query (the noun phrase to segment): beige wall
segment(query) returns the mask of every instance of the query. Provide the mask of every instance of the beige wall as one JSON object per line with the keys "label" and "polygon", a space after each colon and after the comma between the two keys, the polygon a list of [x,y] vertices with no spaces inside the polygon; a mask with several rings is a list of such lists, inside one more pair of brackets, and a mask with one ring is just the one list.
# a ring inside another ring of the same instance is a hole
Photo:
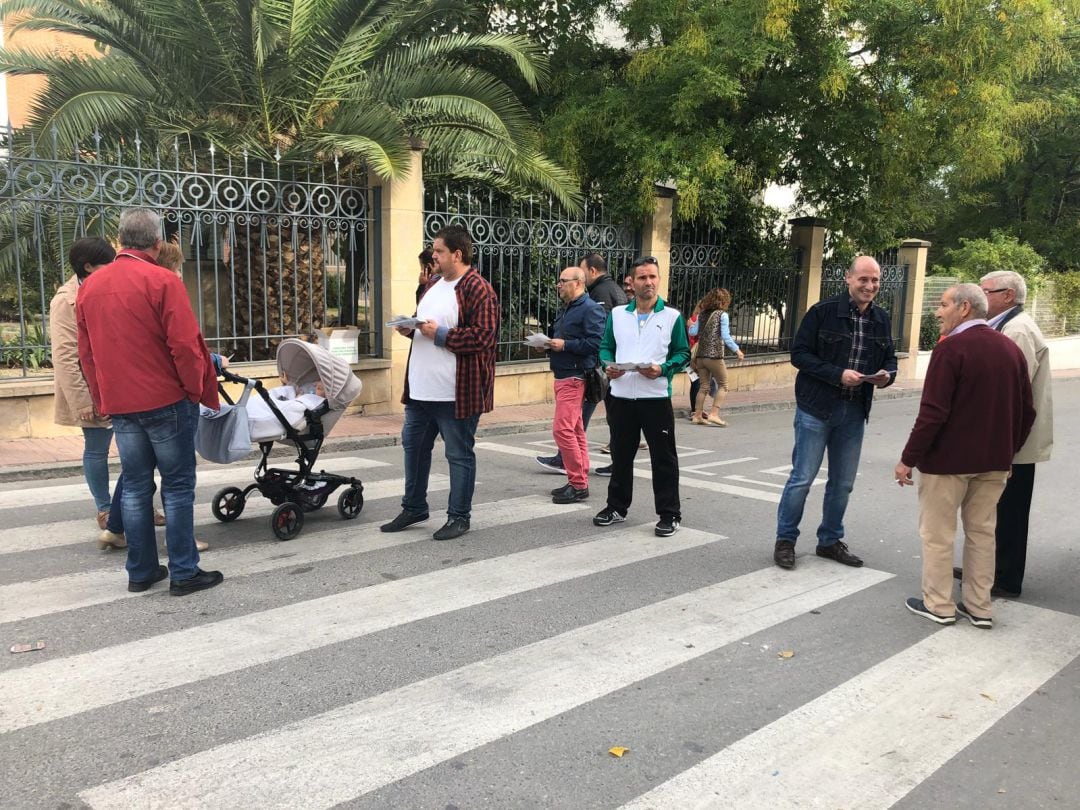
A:
{"label": "beige wall", "polygon": [[[5,48],[41,51],[67,55],[93,56],[98,53],[93,44],[83,38],[70,35],[36,31],[20,31],[10,36],[5,30],[3,43]],[[37,95],[44,89],[46,82],[44,78],[36,76],[5,76],[7,94],[7,114],[15,129],[24,126],[27,122],[32,104]]]}

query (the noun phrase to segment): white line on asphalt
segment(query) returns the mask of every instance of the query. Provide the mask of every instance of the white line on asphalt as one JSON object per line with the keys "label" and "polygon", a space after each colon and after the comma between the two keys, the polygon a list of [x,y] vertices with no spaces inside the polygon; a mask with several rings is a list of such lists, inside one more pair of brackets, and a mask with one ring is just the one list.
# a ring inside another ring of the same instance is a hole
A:
{"label": "white line on asphalt", "polygon": [[[698,480],[690,478],[680,478],[680,486],[684,486],[775,503],[779,502],[780,497],[778,493],[764,491],[717,482]],[[535,453],[527,448],[490,442],[477,442],[475,448],[512,455],[533,457]],[[651,479],[651,470],[634,467],[634,476]],[[649,461],[647,455],[643,461]],[[604,463],[610,464],[610,459]]]}
{"label": "white line on asphalt", "polygon": [[853,569],[807,560],[796,577],[772,567],[632,611],[246,739],[213,748],[79,793],[79,797],[95,808],[165,807],[292,808],[301,794],[306,808],[330,807],[551,718],[784,621],[889,579],[893,575],[865,568]]}
{"label": "white line on asphalt", "polygon": [[1013,602],[996,602],[994,631],[986,632],[966,626],[941,630],[737,742],[628,804],[622,810],[682,808],[763,808],[856,807],[866,810],[890,807],[988,729],[1080,654],[1080,621],[1078,617]]}
{"label": "white line on asphalt", "polygon": [[697,547],[725,537],[687,530],[672,538],[659,538],[642,526],[617,532],[604,532],[594,540],[570,542],[512,554],[294,604],[43,663],[0,674],[0,694],[5,695],[0,708],[0,733],[65,717],[140,696],[273,661],[429,617]]}
{"label": "white line on asphalt", "polygon": [[708,468],[731,465],[741,463],[759,460],[755,457],[744,457],[685,466],[680,464],[680,472],[693,472],[714,477],[717,473],[707,471]]}
{"label": "white line on asphalt", "polygon": [[[91,518],[9,528],[0,534],[0,555],[74,545],[95,543],[100,532]],[[404,478],[364,482],[364,497],[366,502],[389,497],[400,496],[404,489]],[[268,516],[277,507],[257,493],[252,493],[248,499],[243,513],[236,525],[244,525],[249,519]],[[219,521],[212,516],[210,502],[196,504],[196,527],[218,525]],[[432,474],[429,485],[429,491],[449,490],[449,478],[442,474]],[[330,513],[335,510],[337,491],[323,508]],[[164,528],[158,528],[159,539],[163,544]]]}
{"label": "white line on asphalt", "polygon": [[[760,481],[740,475],[726,475],[725,479],[767,487],[774,488],[783,489],[786,485],[781,483]],[[811,483],[811,486],[824,482],[816,480]]]}
{"label": "white line on asphalt", "polygon": [[[382,533],[375,524],[355,525],[335,518],[325,530],[303,534],[286,545],[272,541],[216,551],[206,558],[229,578],[354,555],[428,539],[433,526],[437,529],[439,517],[434,516],[432,523],[395,534]],[[121,567],[17,583],[0,587],[0,624],[158,593],[161,589],[152,589],[141,594],[133,594],[124,590],[125,571]],[[476,505],[472,522],[474,531],[550,516],[552,511],[551,497],[527,496],[523,498]],[[587,509],[585,503],[560,508],[560,512]]]}
{"label": "white line on asphalt", "polygon": [[[0,491],[0,509],[35,506],[73,501],[86,501],[89,510],[93,509],[86,483],[80,482],[53,486],[32,486]],[[238,484],[242,487],[252,482],[256,461],[252,460],[250,468],[232,466],[197,469],[197,486]],[[389,466],[387,462],[376,461],[360,457],[338,457],[327,459],[315,465],[315,469],[346,474],[355,470]],[[293,467],[287,459],[280,459],[281,466]]]}

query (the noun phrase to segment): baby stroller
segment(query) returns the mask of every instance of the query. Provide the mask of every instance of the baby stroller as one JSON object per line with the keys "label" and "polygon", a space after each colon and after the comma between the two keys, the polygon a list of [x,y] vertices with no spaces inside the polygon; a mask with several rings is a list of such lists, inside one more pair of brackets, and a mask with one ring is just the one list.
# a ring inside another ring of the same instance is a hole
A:
{"label": "baby stroller", "polygon": [[[255,482],[244,488],[226,487],[214,495],[211,512],[220,522],[231,522],[241,516],[250,493],[257,491],[277,506],[271,517],[271,529],[278,540],[292,540],[302,531],[305,513],[321,509],[336,489],[348,485],[338,498],[337,509],[343,519],[353,520],[363,509],[363,484],[354,478],[313,470],[324,440],[350,403],[359,395],[362,385],[347,363],[317,345],[294,339],[286,339],[279,345],[276,356],[278,370],[288,385],[268,391],[260,381],[248,379],[224,370],[221,375],[227,381],[253,386],[262,401],[249,404],[249,424],[252,440],[257,442],[262,456],[255,471]],[[288,441],[296,447],[298,470],[268,467],[268,458],[275,441]],[[286,388],[308,393],[278,400]],[[253,405],[257,404],[266,418],[255,417]],[[222,397],[232,405],[232,399],[221,389]],[[313,392],[320,385],[318,396]]]}

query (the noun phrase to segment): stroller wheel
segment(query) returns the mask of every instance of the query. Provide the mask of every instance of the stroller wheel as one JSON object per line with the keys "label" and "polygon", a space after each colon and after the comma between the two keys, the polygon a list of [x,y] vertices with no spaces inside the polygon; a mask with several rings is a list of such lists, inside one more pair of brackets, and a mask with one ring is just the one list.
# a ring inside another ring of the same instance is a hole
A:
{"label": "stroller wheel", "polygon": [[304,513],[296,503],[286,502],[275,509],[271,517],[271,528],[276,538],[283,541],[291,540],[299,534],[303,526],[304,520]]}
{"label": "stroller wheel", "polygon": [[356,518],[362,510],[364,502],[362,488],[355,486],[350,486],[342,492],[339,497],[337,506],[339,513],[343,519],[350,520]]}
{"label": "stroller wheel", "polygon": [[236,487],[227,487],[215,494],[211,506],[213,516],[221,522],[230,522],[238,518],[244,510],[246,502],[242,490]]}

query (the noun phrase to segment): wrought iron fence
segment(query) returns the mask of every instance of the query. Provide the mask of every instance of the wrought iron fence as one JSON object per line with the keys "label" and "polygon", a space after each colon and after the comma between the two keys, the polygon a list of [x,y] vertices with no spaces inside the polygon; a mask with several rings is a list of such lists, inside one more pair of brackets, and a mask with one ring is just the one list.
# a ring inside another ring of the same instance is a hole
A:
{"label": "wrought iron fence", "polygon": [[671,273],[668,298],[688,320],[707,291],[721,287],[728,289],[732,296],[730,314],[732,335],[747,357],[761,358],[789,351],[794,329],[796,298],[800,274],[798,256],[793,256],[783,265],[760,267],[733,266],[729,261],[722,238],[714,229],[689,225],[674,231],[671,247]]}
{"label": "wrought iron fence", "polygon": [[233,355],[234,361],[270,359],[283,337],[311,337],[319,328],[339,324],[359,325],[361,354],[380,354],[378,228],[372,226],[378,205],[351,167],[283,164],[279,159],[267,164],[243,154],[236,156],[193,150],[176,141],[152,148],[136,137],[128,144],[108,145],[100,139],[61,155],[55,137],[44,146],[9,130],[0,133],[0,338],[4,341],[1,365],[20,370],[23,376],[49,365],[48,306],[55,289],[69,275],[65,257],[74,238],[97,234],[113,242],[120,211],[132,207],[151,207],[163,216],[163,238],[177,241],[185,253],[184,280],[202,331],[212,350]]}
{"label": "wrought iron fence", "polygon": [[[881,282],[879,292],[874,302],[889,312],[894,343],[898,343],[902,336],[909,268],[907,264],[898,264],[896,251],[887,251],[877,257],[881,268]],[[846,290],[844,278],[847,267],[842,266],[823,267],[820,294],[822,299],[840,294]],[[885,263],[880,260],[892,258],[892,263]]]}
{"label": "wrought iron fence", "polygon": [[624,225],[607,220],[602,204],[587,205],[581,216],[572,218],[549,199],[532,198],[516,200],[490,188],[429,183],[425,188],[424,240],[429,245],[438,229],[450,224],[466,226],[474,242],[474,264],[495,289],[503,312],[496,357],[500,363],[540,359],[544,356],[521,342],[529,331],[547,331],[560,304],[555,284],[563,267],[578,265],[584,256],[594,251],[604,256],[611,274],[620,284],[630,268],[640,246],[640,234]]}

